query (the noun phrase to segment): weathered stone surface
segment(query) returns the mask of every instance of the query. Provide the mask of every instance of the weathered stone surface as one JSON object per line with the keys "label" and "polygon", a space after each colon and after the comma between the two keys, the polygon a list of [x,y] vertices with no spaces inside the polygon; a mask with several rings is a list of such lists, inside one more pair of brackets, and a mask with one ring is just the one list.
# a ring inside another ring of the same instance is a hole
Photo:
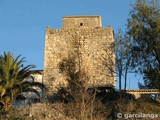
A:
{"label": "weathered stone surface", "polygon": [[[12,111],[10,111],[10,114],[7,115],[10,116],[18,117],[25,120],[75,120],[75,119],[67,117],[63,112],[64,111],[60,109],[58,105],[54,104],[46,103],[35,103],[37,104],[32,104],[27,106],[22,109],[20,109],[13,111],[16,113],[12,113]],[[5,116],[0,116],[0,120],[2,117],[2,120],[10,120]]]}
{"label": "weathered stone surface", "polygon": [[[74,55],[78,51],[79,56],[77,56],[77,61],[80,61],[81,65],[81,70],[83,70],[88,77],[87,83],[88,81],[90,87],[91,86],[104,86],[106,85],[111,86],[115,86],[115,77],[114,73],[110,72],[106,67],[104,64],[104,61],[108,64],[114,63],[114,59],[113,48],[111,48],[111,46],[114,40],[113,30],[112,27],[104,28],[101,27],[101,18],[97,16],[93,17],[94,16],[89,16],[83,17],[85,16],[81,17],[64,17],[63,24],[63,29],[56,30],[48,27],[46,31],[45,50],[44,73],[44,81],[48,86],[50,91],[54,91],[59,88],[59,87],[64,86],[67,84],[66,80],[66,76],[60,72],[59,68],[59,64],[62,60]],[[114,70],[114,64],[112,64],[113,68]],[[78,25],[82,25],[83,26],[78,26]]]}
{"label": "weathered stone surface", "polygon": [[101,17],[99,16],[67,16],[63,17],[63,28],[70,28],[85,27],[94,28],[98,27],[102,27]]}

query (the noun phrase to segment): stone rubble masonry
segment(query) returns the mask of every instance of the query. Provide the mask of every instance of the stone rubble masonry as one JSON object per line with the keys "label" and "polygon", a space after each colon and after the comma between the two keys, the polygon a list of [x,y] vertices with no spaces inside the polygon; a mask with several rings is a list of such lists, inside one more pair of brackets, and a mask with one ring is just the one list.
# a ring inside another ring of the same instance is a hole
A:
{"label": "stone rubble masonry", "polygon": [[99,16],[67,16],[63,17],[63,27],[61,28],[76,28],[84,26],[82,27],[86,26],[85,27],[93,28],[93,29],[97,27],[102,27],[101,17]]}
{"label": "stone rubble masonry", "polygon": [[[111,26],[107,28],[103,28],[101,25],[101,17],[99,16],[70,16],[66,17],[63,17],[63,28],[61,29],[52,29],[48,26],[46,30],[45,46],[45,50],[44,73],[44,80],[45,84],[49,87],[49,91],[57,91],[60,87],[68,85],[67,84],[67,76],[60,71],[59,69],[59,65],[62,60],[67,59],[72,56],[76,56],[78,62],[79,60],[81,67],[80,69],[86,73],[87,77],[87,82],[90,87],[99,86],[114,86],[116,85],[114,72],[110,72],[105,65],[110,66],[112,66],[113,70],[115,70],[114,66],[115,60],[115,58],[112,45],[114,41],[114,39],[113,30]],[[76,53],[78,50],[78,56]]]}

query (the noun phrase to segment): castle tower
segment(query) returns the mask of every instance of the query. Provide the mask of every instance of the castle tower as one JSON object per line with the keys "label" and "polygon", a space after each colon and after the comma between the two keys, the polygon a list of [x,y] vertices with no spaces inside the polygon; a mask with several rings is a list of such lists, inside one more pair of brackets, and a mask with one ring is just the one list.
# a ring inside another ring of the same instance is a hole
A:
{"label": "castle tower", "polygon": [[110,67],[114,70],[115,70],[114,65],[115,59],[112,45],[114,41],[114,38],[113,31],[112,27],[104,28],[102,26],[101,17],[99,16],[65,16],[67,17],[63,17],[63,25],[62,29],[52,29],[48,27],[46,31],[45,48],[44,74],[44,81],[48,86],[50,91],[54,91],[58,89],[58,88],[67,84],[66,80],[67,76],[60,71],[59,66],[62,61],[71,57],[76,57],[77,62],[81,67],[76,69],[82,69],[80,70],[84,71],[87,76],[87,84],[92,87],[93,86],[114,86],[116,85],[115,81],[115,77],[114,73],[110,71]]}

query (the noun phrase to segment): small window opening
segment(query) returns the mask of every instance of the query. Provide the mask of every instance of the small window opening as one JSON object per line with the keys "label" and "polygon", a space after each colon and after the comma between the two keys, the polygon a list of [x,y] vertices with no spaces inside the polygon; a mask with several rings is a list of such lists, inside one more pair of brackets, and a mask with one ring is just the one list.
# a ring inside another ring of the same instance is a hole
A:
{"label": "small window opening", "polygon": [[80,26],[83,26],[83,23],[80,23]]}

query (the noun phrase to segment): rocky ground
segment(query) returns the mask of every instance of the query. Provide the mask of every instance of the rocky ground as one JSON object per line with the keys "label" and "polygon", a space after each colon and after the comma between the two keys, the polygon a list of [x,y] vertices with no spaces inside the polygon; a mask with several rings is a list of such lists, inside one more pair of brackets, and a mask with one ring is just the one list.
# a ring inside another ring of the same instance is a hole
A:
{"label": "rocky ground", "polygon": [[38,103],[30,105],[29,105],[25,107],[18,110],[13,110],[13,111],[8,113],[8,114],[1,116],[1,120],[6,120],[11,119],[16,120],[14,119],[23,120],[73,120],[75,119],[66,117],[64,113],[58,108],[59,107],[54,104],[46,103]]}

